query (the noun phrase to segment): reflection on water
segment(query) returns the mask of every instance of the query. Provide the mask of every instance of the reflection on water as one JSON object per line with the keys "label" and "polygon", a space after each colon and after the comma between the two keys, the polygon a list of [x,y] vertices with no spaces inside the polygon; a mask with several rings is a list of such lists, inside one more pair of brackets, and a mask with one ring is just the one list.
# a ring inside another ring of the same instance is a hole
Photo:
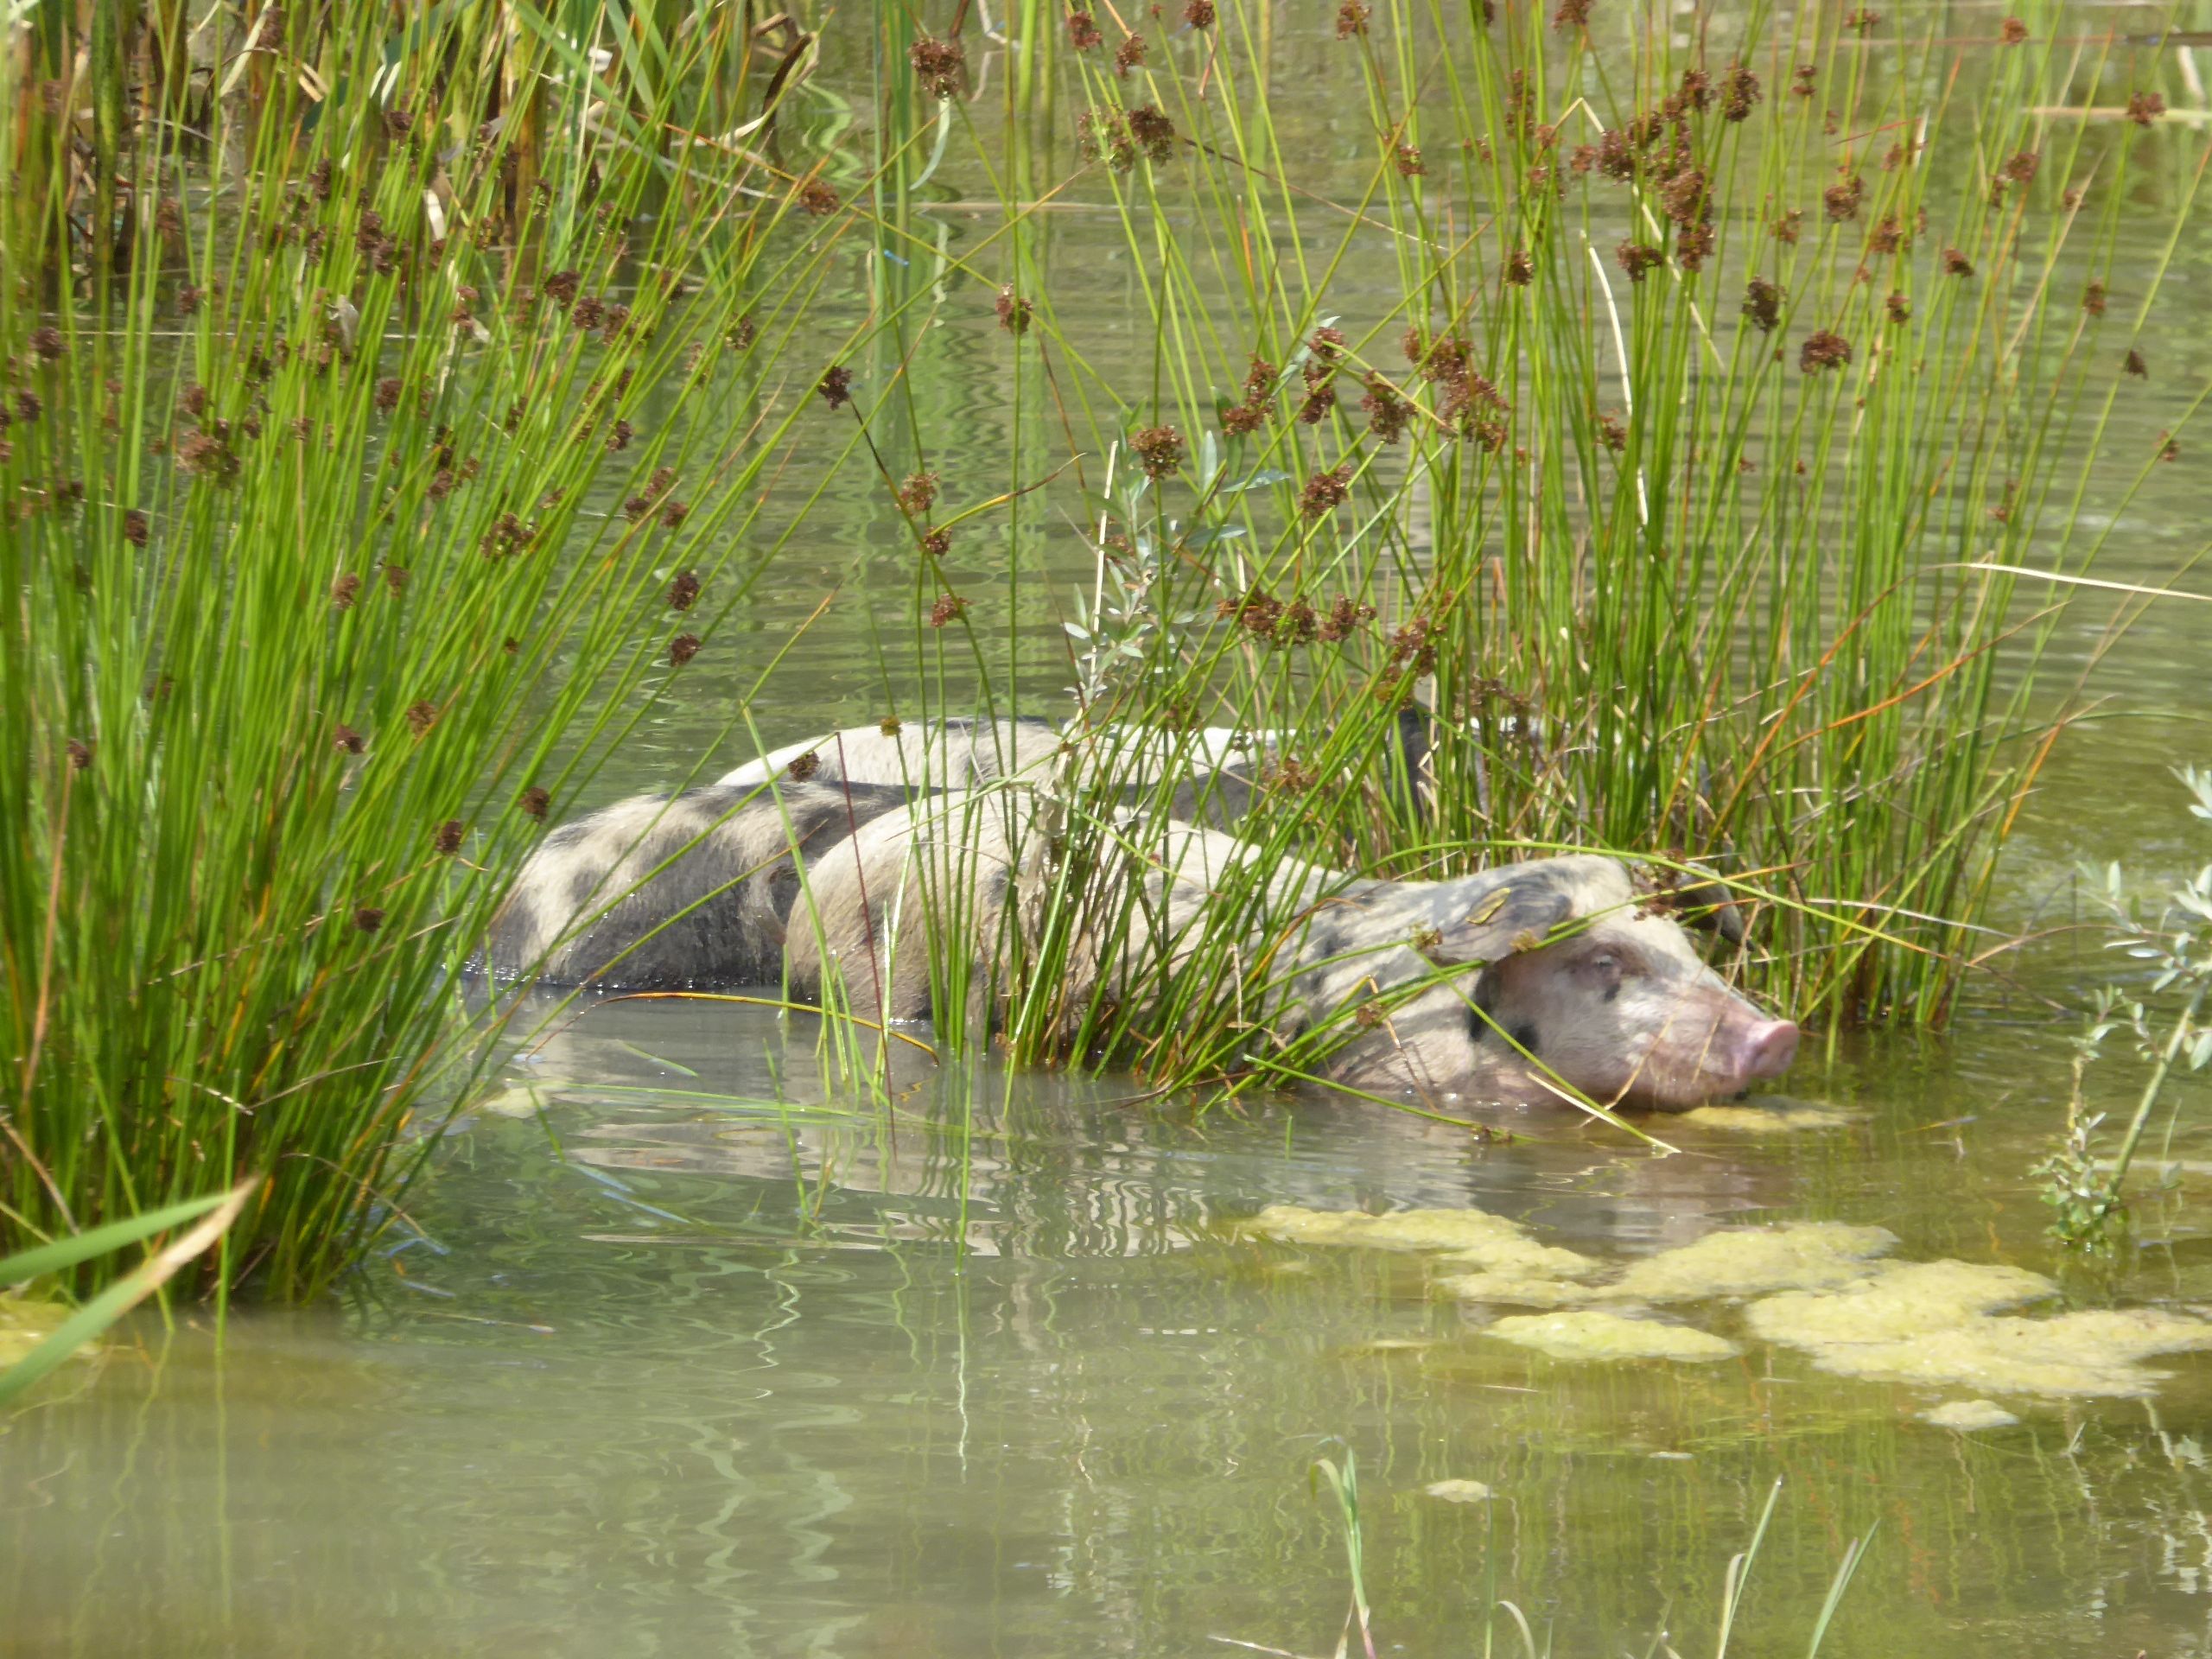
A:
{"label": "reflection on water", "polygon": [[[1338,1211],[1480,1206],[1549,1247],[1618,1262],[1744,1224],[1806,1217],[1889,1229],[1904,1255],[2050,1266],[2021,1167],[2041,1123],[1968,1114],[1996,1088],[2063,1089],[2062,1046],[2008,1030],[1968,1036],[1956,1069],[1878,1050],[1792,1080],[1850,1121],[1783,1137],[1670,1124],[1682,1154],[1658,1160],[1553,1116],[1498,1144],[1382,1111],[1276,1101],[1236,1116],[1032,1079],[891,1077],[888,1110],[819,1088],[809,1023],[731,1008],[608,1003],[511,1072],[543,1110],[478,1113],[411,1205],[422,1237],[377,1261],[342,1313],[241,1317],[219,1360],[202,1329],[156,1325],[0,1435],[6,1510],[0,1649],[10,1653],[501,1653],[1147,1654],[1206,1650],[1214,1634],[1312,1653],[1331,1647],[1346,1598],[1339,1537],[1304,1472],[1339,1437],[1360,1459],[1370,1592],[1384,1638],[1411,1653],[1473,1652],[1491,1589],[1557,1627],[1560,1653],[1642,1652],[1662,1622],[1684,1652],[1709,1640],[1724,1572],[1777,1477],[1789,1482],[1740,1639],[1748,1653],[1796,1644],[1847,1540],[1880,1525],[1834,1639],[1836,1653],[2204,1652],[2211,1545],[2199,1445],[2212,1368],[2185,1354],[2150,1402],[2002,1399],[2024,1421],[1967,1434],[1917,1420],[1957,1392],[1829,1376],[1699,1302],[1669,1301],[1668,1317],[1731,1331],[1745,1352],[1717,1363],[1561,1360],[1481,1334],[1498,1310],[1439,1295],[1418,1253],[1273,1243],[1237,1224],[1273,1203]],[[2212,1251],[2178,1236],[2118,1287],[2125,1301],[2212,1298]]]}

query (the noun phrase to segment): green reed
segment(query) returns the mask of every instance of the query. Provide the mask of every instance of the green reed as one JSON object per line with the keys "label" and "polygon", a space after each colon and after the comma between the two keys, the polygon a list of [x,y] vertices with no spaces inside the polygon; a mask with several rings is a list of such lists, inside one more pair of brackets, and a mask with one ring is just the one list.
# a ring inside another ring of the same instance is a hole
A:
{"label": "green reed", "polygon": [[[69,78],[81,40],[57,8],[41,9],[33,54],[3,71],[18,173],[4,223],[8,527],[0,552],[10,613],[0,659],[0,857],[1,1242],[29,1244],[251,1181],[210,1281],[311,1294],[391,1217],[436,1124],[464,1092],[504,1008],[469,992],[462,971],[514,866],[671,679],[706,652],[758,569],[736,550],[788,536],[760,488],[837,343],[808,314],[826,259],[851,224],[833,194],[712,129],[772,115],[792,76],[772,79],[726,20],[575,4],[547,9],[293,7],[181,41],[182,7],[97,8],[91,89]],[[119,85],[129,93],[89,173],[49,118],[91,96],[107,118]]]}
{"label": "green reed", "polygon": [[[1046,883],[989,1005],[1017,1056],[1138,1063],[1162,1080],[1306,1071],[1245,1019],[1295,918],[1266,913],[1276,858],[1444,874],[1503,856],[1576,846],[1714,864],[1762,900],[1756,948],[1738,967],[1764,996],[1825,1026],[1944,1020],[1976,954],[1997,857],[2080,689],[2037,673],[2071,591],[2015,573],[2081,574],[2104,543],[2076,524],[2086,500],[2124,507],[2167,450],[2113,454],[2106,427],[2145,369],[2159,284],[2201,175],[2203,145],[2164,124],[2156,50],[2035,9],[1961,41],[1951,20],[1750,11],[1662,20],[1569,3],[1558,8],[1349,3],[1329,29],[1261,3],[1091,15],[1008,46],[1058,57],[1057,103],[1010,79],[995,140],[968,105],[976,155],[948,188],[996,188],[1014,250],[998,301],[1020,306],[1014,384],[1051,400],[1073,504],[1101,562],[1077,604],[1121,594],[1114,618],[1071,613],[1090,766],[1066,773]],[[1246,834],[1259,854],[1230,880],[1201,936],[1173,943],[1111,990],[1072,969],[1138,926],[1122,728],[1206,723],[1285,732]],[[1065,304],[1033,208],[1045,194],[1110,206],[1147,338],[1117,365]],[[944,655],[944,634],[968,631],[981,679],[1007,696],[1020,674],[948,594],[918,629],[917,672],[960,713],[970,665]],[[1394,711],[1415,699],[1439,717],[1433,813],[1376,771]],[[1332,137],[1362,159],[1325,167],[1303,156],[1284,101],[1333,98]],[[2116,264],[2124,199],[2157,199],[2158,251]],[[900,387],[920,455],[950,448]],[[978,260],[963,302],[991,291]]]}

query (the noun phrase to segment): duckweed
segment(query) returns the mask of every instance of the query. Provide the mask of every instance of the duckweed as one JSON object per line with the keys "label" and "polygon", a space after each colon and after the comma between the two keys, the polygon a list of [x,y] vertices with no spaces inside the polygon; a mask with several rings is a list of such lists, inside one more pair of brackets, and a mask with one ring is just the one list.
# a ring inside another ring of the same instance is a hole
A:
{"label": "duckweed", "polygon": [[1841,1128],[1855,1121],[1851,1115],[1831,1108],[1806,1105],[1755,1107],[1732,1105],[1708,1105],[1695,1108],[1681,1115],[1681,1121],[1700,1126],[1751,1135],[1776,1135]]}
{"label": "duckweed", "polygon": [[22,1360],[66,1319],[69,1310],[53,1303],[0,1296],[0,1370]]}
{"label": "duckweed", "polygon": [[1949,1329],[1964,1320],[2056,1294],[2056,1286],[2040,1275],[2016,1268],[1940,1260],[1931,1262],[1880,1264],[1832,1294],[1813,1289],[1777,1295],[1755,1302],[1747,1312],[1751,1331],[1764,1339],[1804,1347],[1897,1341]]}

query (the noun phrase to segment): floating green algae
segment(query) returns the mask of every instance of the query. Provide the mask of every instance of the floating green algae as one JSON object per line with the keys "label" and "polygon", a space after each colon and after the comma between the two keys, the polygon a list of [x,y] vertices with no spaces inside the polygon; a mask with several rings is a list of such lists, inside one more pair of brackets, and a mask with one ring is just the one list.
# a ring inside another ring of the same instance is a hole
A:
{"label": "floating green algae", "polygon": [[1830,1108],[1813,1106],[1754,1107],[1731,1105],[1708,1105],[1695,1108],[1679,1116],[1682,1122],[1751,1135],[1779,1135],[1845,1127],[1857,1121],[1852,1115]]}
{"label": "floating green algae", "polygon": [[2053,1295],[2050,1281],[2019,1268],[1943,1262],[1885,1265],[1860,1281],[1833,1293],[1792,1293],[1755,1302],[1747,1312],[1753,1334],[1803,1350],[1817,1366],[1834,1374],[1873,1380],[2052,1397],[2135,1397],[2151,1393],[2162,1376],[2140,1363],[2157,1355],[2212,1347],[2212,1321],[2158,1308],[2080,1311],[2042,1319],[1999,1313],[1999,1310]]}
{"label": "floating green algae", "polygon": [[1423,1489],[1426,1495],[1452,1503],[1468,1503],[1487,1501],[1492,1495],[1492,1489],[1484,1483],[1471,1479],[1459,1478],[1440,1480],[1431,1483]]}
{"label": "floating green algae", "polygon": [[1921,1420],[1933,1426],[1966,1432],[2012,1426],[2020,1421],[2016,1415],[1988,1400],[1976,1399],[1948,1402],[1918,1414]]}
{"label": "floating green algae", "polygon": [[71,1310],[55,1304],[29,1299],[0,1297],[0,1369],[22,1360],[67,1319]]}
{"label": "floating green algae", "polygon": [[1611,1288],[1614,1295],[1641,1300],[1671,1301],[1748,1295],[1785,1290],[1814,1290],[1845,1285],[1865,1276],[1866,1261],[1896,1247],[1897,1236],[1880,1227],[1821,1222],[1795,1224],[1770,1229],[1735,1229],[1713,1232],[1687,1244],[1631,1263]]}
{"label": "floating green algae", "polygon": [[1499,1271],[1486,1271],[1448,1276],[1433,1281],[1439,1292],[1464,1300],[1548,1308],[1580,1306],[1605,1298],[1611,1293],[1609,1287],[1587,1285],[1541,1276]]}
{"label": "floating green algae", "polygon": [[1803,1347],[1896,1341],[1955,1327],[1962,1321],[2056,1294],[2056,1287],[2043,1276],[2017,1268],[1941,1260],[1929,1262],[1869,1263],[1847,1285],[1772,1295],[1751,1305],[1747,1316],[1751,1332],[1765,1339]]}
{"label": "floating green algae", "polygon": [[1564,1360],[1664,1359],[1684,1362],[1711,1362],[1733,1357],[1740,1351],[1733,1343],[1692,1327],[1668,1321],[1633,1318],[1597,1310],[1507,1317],[1486,1327],[1486,1333]]}
{"label": "floating green algae", "polygon": [[1573,1279],[1602,1271],[1602,1264],[1573,1251],[1540,1244],[1517,1223],[1477,1210],[1414,1209],[1371,1215],[1358,1211],[1321,1211],[1280,1203],[1262,1209],[1247,1225],[1252,1230],[1284,1243],[1359,1247],[1438,1255],[1441,1259],[1490,1271]]}

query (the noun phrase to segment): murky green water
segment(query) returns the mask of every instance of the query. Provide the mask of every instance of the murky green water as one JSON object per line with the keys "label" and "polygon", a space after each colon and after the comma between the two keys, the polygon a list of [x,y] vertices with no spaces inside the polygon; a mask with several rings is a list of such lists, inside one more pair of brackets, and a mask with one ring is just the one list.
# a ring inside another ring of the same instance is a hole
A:
{"label": "murky green water", "polygon": [[[1431,1656],[1520,1650],[1503,1598],[1566,1656],[1711,1649],[1727,1569],[1777,1479],[1785,1486],[1737,1632],[1747,1655],[1801,1648],[1847,1545],[1873,1535],[1827,1652],[1989,1656],[2212,1653],[2212,1359],[2172,1355],[2145,1398],[2068,1399],[1839,1377],[1750,1334],[1733,1302],[1669,1310],[1743,1350],[1713,1363],[1558,1361],[1484,1334],[1499,1307],[1439,1296],[1418,1255],[1264,1243],[1236,1225],[1265,1206],[1481,1208],[1606,1263],[1642,1257],[1733,1225],[1829,1219],[1890,1229],[1900,1255],[2057,1270],[2028,1168],[2059,1128],[2074,1023],[2041,999],[2075,995],[2113,964],[2055,947],[1985,982],[1948,1037],[1868,1037],[1801,1062],[1788,1092],[1846,1121],[1783,1135],[1684,1123],[1664,1159],[1560,1118],[1526,1119],[1503,1145],[1357,1105],[1279,1100],[1236,1116],[1131,1099],[1125,1086],[899,1069],[889,1110],[822,1085],[810,1027],[757,1010],[630,1003],[588,1010],[510,1071],[516,1090],[463,1124],[409,1206],[423,1237],[372,1260],[339,1308],[237,1314],[219,1352],[200,1319],[148,1324],[0,1428],[0,1650],[12,1654],[1143,1655],[1334,1648],[1350,1598],[1342,1528],[1307,1472],[1317,1456],[1357,1455],[1368,1592],[1382,1651]],[[2009,869],[2005,918],[2064,920],[2075,861],[2122,855],[2149,878],[2203,856],[2164,768],[2212,756],[2211,623],[2181,605],[2152,613],[2099,682],[2116,701],[2056,761]],[[748,601],[732,637],[779,642],[834,582],[845,594],[762,719],[771,741],[881,712],[915,665],[883,666],[868,618],[898,629],[912,575],[880,493],[855,486]],[[962,434],[976,480],[1000,478],[1010,420],[1002,342],[972,309],[919,334],[912,370],[922,405]],[[2112,1276],[2069,1281],[2074,1306],[2212,1303],[2203,1174],[2143,1195],[2143,1250]],[[746,663],[702,664],[605,780],[608,794],[680,773],[725,730]],[[2133,510],[2106,574],[2163,581],[2202,532],[2196,445]],[[1133,350],[1131,274],[1111,222],[1072,211],[1051,226],[1050,265]],[[2120,429],[2149,446],[2212,364],[2202,334],[2170,339]],[[1032,588],[1004,608],[1039,706],[1061,682],[1054,598]],[[1966,1435],[1919,1421],[1921,1411],[1990,1392],[2022,1421]],[[2212,305],[2212,241],[2196,238],[2164,302],[2177,317]],[[1080,556],[1073,528],[1040,513],[1020,533],[1027,562]],[[2138,1078],[2117,1057],[2090,1074],[2094,1104],[2123,1111]],[[1007,552],[977,535],[954,580],[986,594]],[[1346,155],[1368,142],[1315,103],[1315,140]],[[2085,661],[2106,612],[2082,611],[2059,649]],[[977,224],[951,207],[938,213],[955,247]],[[1489,1487],[1484,1502],[1429,1495],[1452,1480]]]}

